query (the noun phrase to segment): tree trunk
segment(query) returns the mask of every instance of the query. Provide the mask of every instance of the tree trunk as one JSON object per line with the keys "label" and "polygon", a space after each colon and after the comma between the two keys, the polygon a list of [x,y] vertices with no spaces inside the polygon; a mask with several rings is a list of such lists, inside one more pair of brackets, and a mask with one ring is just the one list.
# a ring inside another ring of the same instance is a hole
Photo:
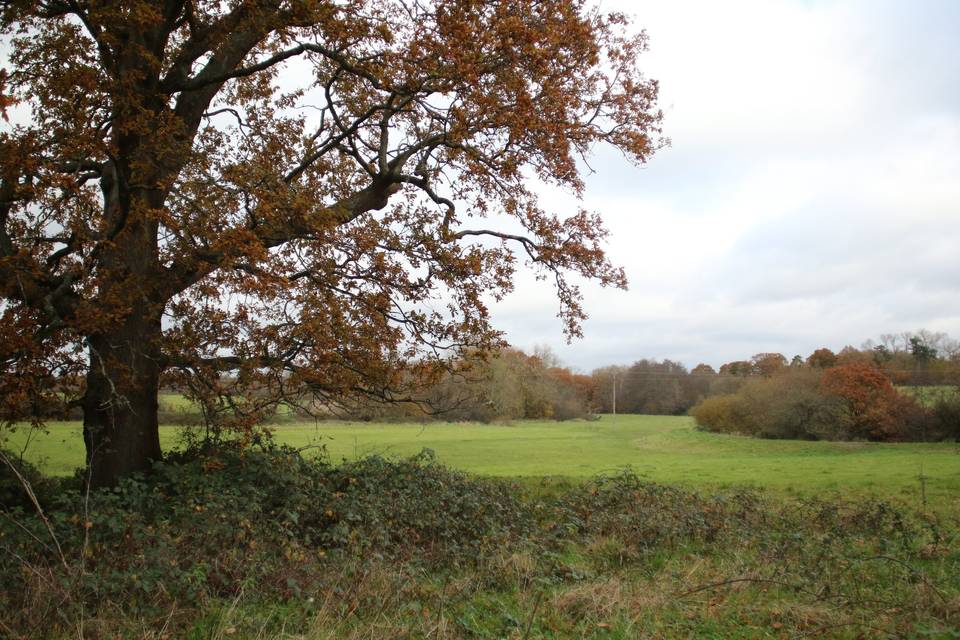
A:
{"label": "tree trunk", "polygon": [[120,330],[109,335],[96,335],[88,338],[90,360],[84,402],[84,438],[93,486],[113,486],[119,479],[132,473],[149,471],[151,464],[162,457],[159,441],[158,420],[159,355],[160,321],[135,314],[127,318]]}
{"label": "tree trunk", "polygon": [[[131,473],[149,471],[152,462],[161,459],[158,425],[158,393],[162,359],[161,349],[163,304],[157,294],[158,276],[158,224],[154,213],[163,207],[164,194],[160,189],[129,188],[131,170],[126,162],[108,165],[101,180],[107,229],[117,229],[115,239],[105,246],[99,257],[98,275],[102,278],[98,293],[102,308],[106,310],[104,327],[87,336],[89,360],[84,401],[84,439],[93,486],[110,486]],[[158,182],[154,175],[138,179],[147,184]]]}

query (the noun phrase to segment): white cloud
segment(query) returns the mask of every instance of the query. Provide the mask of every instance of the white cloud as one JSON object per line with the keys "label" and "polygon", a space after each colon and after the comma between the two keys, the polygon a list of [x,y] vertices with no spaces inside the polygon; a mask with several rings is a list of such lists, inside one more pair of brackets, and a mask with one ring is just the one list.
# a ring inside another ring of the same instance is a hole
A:
{"label": "white cloud", "polygon": [[[568,363],[584,368],[652,356],[715,364],[769,350],[806,354],[822,344],[837,348],[888,332],[926,327],[960,336],[960,260],[960,180],[960,46],[954,37],[960,6],[949,2],[789,2],[785,0],[746,0],[739,2],[604,3],[634,13],[652,37],[646,72],[661,81],[666,133],[674,143],[639,171],[605,150],[592,163],[597,173],[589,178],[586,205],[602,212],[612,234],[609,249],[612,259],[626,268],[632,286],[629,293],[585,289],[590,319],[585,340],[564,347],[550,294],[522,279],[515,293],[498,307],[494,315],[516,345],[550,342]],[[547,200],[563,207],[564,199],[547,193]]]}

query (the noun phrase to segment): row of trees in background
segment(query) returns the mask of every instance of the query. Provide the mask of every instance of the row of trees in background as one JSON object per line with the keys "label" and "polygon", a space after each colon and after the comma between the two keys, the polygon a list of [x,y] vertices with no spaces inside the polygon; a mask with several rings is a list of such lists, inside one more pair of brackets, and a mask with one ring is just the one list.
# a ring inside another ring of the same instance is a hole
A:
{"label": "row of trees in background", "polygon": [[721,366],[719,373],[733,375],[771,375],[787,368],[809,367],[822,368],[853,364],[871,364],[882,370],[890,380],[899,385],[922,386],[960,383],[960,342],[941,332],[921,331],[881,335],[879,340],[867,340],[859,349],[848,345],[837,353],[826,347],[817,349],[804,359],[798,354],[788,361],[781,353],[760,353],[747,360],[729,362]]}
{"label": "row of trees in background", "polygon": [[869,340],[859,349],[848,346],[836,353],[827,348],[819,348],[804,359],[797,355],[790,361],[780,354],[760,353],[747,361],[735,361],[722,366],[717,377],[722,382],[690,409],[700,427],[712,431],[776,438],[894,441],[926,441],[960,437],[960,344],[946,334],[923,331],[886,334],[877,341]]}
{"label": "row of trees in background", "polygon": [[384,402],[361,399],[353,405],[346,405],[337,413],[342,417],[370,420],[397,419],[401,420],[433,418],[439,419],[487,422],[520,419],[548,419],[563,420],[586,417],[594,413],[596,388],[593,376],[576,373],[561,365],[559,359],[547,348],[538,348],[532,355],[515,348],[505,348],[493,353],[466,359],[456,365],[436,383],[422,390],[420,402]]}
{"label": "row of trees in background", "polygon": [[714,432],[743,434],[769,438],[887,441],[929,441],[960,437],[960,394],[948,387],[935,388],[937,393],[917,395],[900,391],[880,368],[871,363],[851,363],[826,367],[787,368],[773,376],[748,378],[736,392],[705,397],[689,411],[701,428]]}
{"label": "row of trees in background", "polygon": [[662,361],[643,359],[628,367],[610,366],[595,370],[591,377],[595,385],[594,408],[599,413],[631,413],[673,415],[683,415],[702,398],[709,394],[716,375],[712,370],[706,375],[701,371],[689,372],[682,364],[666,359]]}
{"label": "row of trees in background", "polygon": [[[629,366],[610,366],[596,369],[591,376],[594,384],[593,410],[604,413],[637,413],[675,415],[684,415],[704,398],[733,393],[752,380],[808,371],[818,371],[844,365],[868,365],[878,370],[895,386],[939,386],[960,384],[960,343],[946,334],[922,330],[915,332],[882,335],[878,341],[868,340],[859,349],[848,345],[837,352],[825,347],[816,349],[806,357],[796,355],[789,359],[781,353],[761,352],[748,359],[731,361],[720,366],[719,370],[702,363],[689,370],[682,364],[669,360],[642,359]],[[802,374],[788,378],[795,381],[805,378]]]}
{"label": "row of trees in background", "polygon": [[563,420],[584,417],[591,413],[595,388],[591,376],[576,373],[562,366],[558,358],[546,348],[538,348],[531,356],[518,349],[505,349],[473,366],[471,371],[447,377],[431,391],[431,405],[437,408],[442,418],[489,422],[504,419],[550,419]]}
{"label": "row of trees in background", "polygon": [[641,359],[628,366],[605,366],[585,375],[565,368],[550,350],[540,346],[531,355],[517,349],[505,349],[448,374],[424,392],[428,400],[425,404],[358,404],[349,416],[372,419],[424,417],[423,406],[428,406],[439,419],[483,421],[522,419],[572,419],[599,413],[628,413],[674,415],[694,414],[704,428],[769,437],[894,440],[935,439],[955,434],[949,402],[957,394],[926,394],[920,403],[896,390],[900,387],[935,389],[960,383],[960,345],[946,334],[923,331],[884,335],[877,341],[868,341],[859,349],[847,346],[837,352],[822,346],[805,357],[763,351],[747,359],[728,362],[716,369],[704,363],[689,369],[674,360]]}

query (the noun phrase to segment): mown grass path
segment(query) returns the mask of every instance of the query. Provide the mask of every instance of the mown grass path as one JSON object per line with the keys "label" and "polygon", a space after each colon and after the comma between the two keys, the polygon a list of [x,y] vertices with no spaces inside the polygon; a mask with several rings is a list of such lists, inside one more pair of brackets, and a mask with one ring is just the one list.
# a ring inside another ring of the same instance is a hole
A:
{"label": "mown grass path", "polygon": [[[803,495],[839,493],[875,494],[920,505],[922,473],[928,503],[960,512],[960,445],[955,443],[905,444],[775,441],[698,432],[689,417],[633,416],[604,416],[598,421],[526,421],[502,425],[460,424],[297,423],[276,426],[276,440],[297,447],[324,446],[307,452],[319,456],[324,449],[333,462],[366,455],[407,456],[429,447],[445,465],[478,474],[529,479],[548,477],[581,478],[629,467],[652,481],[698,486],[753,485]],[[66,475],[83,462],[82,442],[79,423],[53,423],[47,433],[34,434],[25,456],[53,475]],[[166,449],[176,446],[180,427],[161,427],[161,440]],[[23,444],[23,430],[16,432],[7,446],[15,449]]]}

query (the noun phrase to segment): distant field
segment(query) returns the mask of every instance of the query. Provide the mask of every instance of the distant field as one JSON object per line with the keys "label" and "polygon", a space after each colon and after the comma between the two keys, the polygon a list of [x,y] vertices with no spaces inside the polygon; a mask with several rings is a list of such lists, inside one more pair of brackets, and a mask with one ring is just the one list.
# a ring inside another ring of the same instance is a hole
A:
{"label": "distant field", "polygon": [[[188,399],[181,394],[168,392],[161,392],[158,397],[158,402],[161,415],[161,424],[163,424],[165,418],[175,422],[176,416],[171,418],[171,414],[183,414],[178,417],[191,416],[195,418],[199,418],[201,413],[199,405]],[[280,405],[277,409],[277,415],[285,417],[291,415],[292,411],[288,405]]]}
{"label": "distant field", "polygon": [[921,404],[930,406],[942,399],[947,399],[956,396],[960,391],[957,386],[945,385],[932,385],[930,386],[898,386],[897,389],[901,392],[911,396]]}
{"label": "distant field", "polygon": [[[754,485],[802,495],[825,493],[869,493],[918,502],[923,471],[928,501],[960,510],[960,446],[953,443],[923,444],[848,443],[761,440],[696,431],[690,418],[655,416],[605,416],[598,421],[548,422],[527,421],[509,425],[447,424],[295,423],[276,427],[277,440],[298,447],[322,445],[332,461],[372,454],[407,456],[429,447],[444,464],[477,474],[530,479],[548,477],[581,478],[629,467],[652,481],[699,486]],[[83,448],[79,423],[53,423],[47,433],[35,434],[25,456],[50,473],[64,476],[83,463]],[[164,449],[176,447],[180,428],[160,427]],[[15,449],[23,445],[24,431],[18,431],[6,445]],[[307,454],[320,456],[322,449],[310,449]]]}

